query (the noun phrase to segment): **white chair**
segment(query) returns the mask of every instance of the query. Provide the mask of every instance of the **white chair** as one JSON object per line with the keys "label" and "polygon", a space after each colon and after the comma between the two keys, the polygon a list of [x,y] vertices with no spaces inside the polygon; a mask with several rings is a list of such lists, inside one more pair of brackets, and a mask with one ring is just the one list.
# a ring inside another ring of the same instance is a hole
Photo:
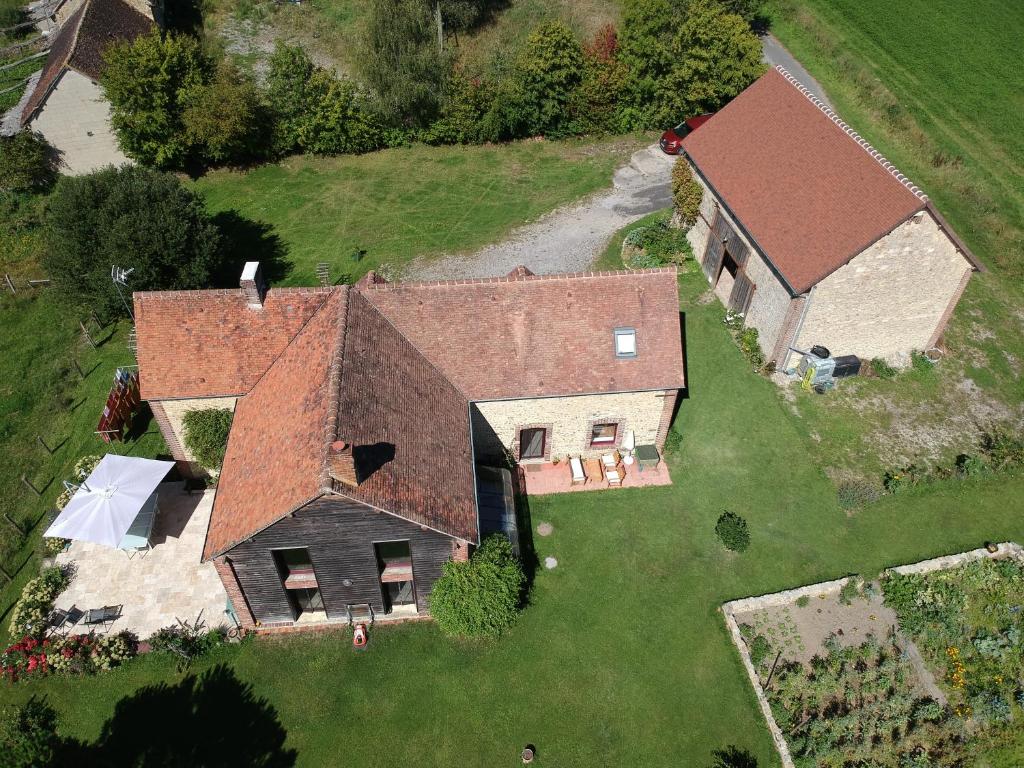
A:
{"label": "white chair", "polygon": [[587,478],[583,468],[582,458],[578,457],[571,457],[569,462],[571,473],[571,485],[577,485],[586,484]]}

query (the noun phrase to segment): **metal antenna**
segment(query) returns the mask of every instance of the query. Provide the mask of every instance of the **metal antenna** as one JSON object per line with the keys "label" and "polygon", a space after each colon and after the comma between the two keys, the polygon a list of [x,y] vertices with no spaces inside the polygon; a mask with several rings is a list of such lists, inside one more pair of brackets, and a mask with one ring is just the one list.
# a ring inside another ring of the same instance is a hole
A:
{"label": "metal antenna", "polygon": [[122,286],[127,287],[127,278],[134,270],[134,268],[123,269],[112,264],[111,273],[111,278],[126,309],[134,324],[134,316],[132,311],[121,290]]}

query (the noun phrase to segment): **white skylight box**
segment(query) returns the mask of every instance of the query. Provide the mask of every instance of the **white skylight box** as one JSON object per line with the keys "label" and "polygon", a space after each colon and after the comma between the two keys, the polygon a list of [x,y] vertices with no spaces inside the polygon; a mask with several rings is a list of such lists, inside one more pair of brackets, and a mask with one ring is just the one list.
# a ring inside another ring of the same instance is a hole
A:
{"label": "white skylight box", "polygon": [[614,331],[615,351],[616,357],[625,358],[636,357],[637,353],[636,332],[634,328],[616,328]]}

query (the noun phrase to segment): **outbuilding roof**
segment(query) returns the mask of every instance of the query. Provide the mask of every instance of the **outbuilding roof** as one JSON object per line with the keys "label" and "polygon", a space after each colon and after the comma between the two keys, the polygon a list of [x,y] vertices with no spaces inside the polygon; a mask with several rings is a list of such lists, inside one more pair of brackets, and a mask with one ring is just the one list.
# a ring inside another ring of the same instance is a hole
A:
{"label": "outbuilding roof", "polygon": [[[927,209],[927,197],[869,144],[780,67],[767,72],[683,141],[684,151],[698,171],[797,295],[806,291],[917,212]],[[965,258],[979,269],[978,261],[945,225],[944,229]]]}
{"label": "outbuilding roof", "polygon": [[28,122],[42,105],[61,74],[67,69],[76,71],[95,81],[100,79],[104,66],[102,56],[107,47],[116,42],[133,39],[154,29],[153,20],[122,0],[87,0],[64,23],[53,40],[43,71],[22,111],[21,119],[22,125]]}

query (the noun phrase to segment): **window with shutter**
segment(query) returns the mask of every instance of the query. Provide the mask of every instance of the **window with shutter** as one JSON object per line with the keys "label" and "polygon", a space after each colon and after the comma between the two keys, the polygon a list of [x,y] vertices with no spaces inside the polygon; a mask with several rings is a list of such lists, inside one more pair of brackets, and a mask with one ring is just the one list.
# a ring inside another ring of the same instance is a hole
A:
{"label": "window with shutter", "polygon": [[712,234],[709,239],[708,248],[706,252],[703,266],[705,274],[712,282],[716,281],[721,269],[722,262],[725,249],[723,243]]}

